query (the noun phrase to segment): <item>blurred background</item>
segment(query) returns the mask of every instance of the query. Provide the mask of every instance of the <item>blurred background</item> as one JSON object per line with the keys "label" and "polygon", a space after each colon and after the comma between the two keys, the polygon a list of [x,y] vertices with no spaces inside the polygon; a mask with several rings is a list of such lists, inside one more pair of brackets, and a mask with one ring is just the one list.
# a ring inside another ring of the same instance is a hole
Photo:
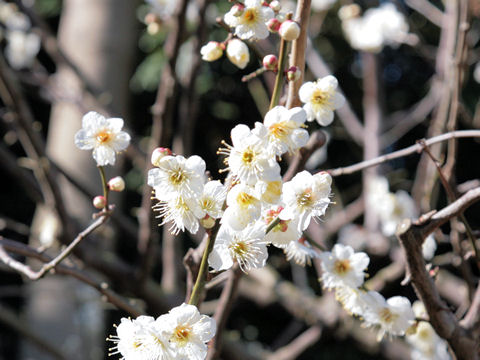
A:
{"label": "blurred background", "polygon": [[[184,300],[187,274],[182,260],[188,249],[197,247],[204,234],[171,236],[151,213],[150,187],[144,185],[152,148],[169,146],[177,154],[202,156],[213,179],[223,179],[223,159],[215,154],[222,140],[229,141],[230,130],[240,122],[252,127],[267,112],[275,76],[270,72],[243,83],[240,78],[260,68],[263,56],[278,51],[278,36],[250,44],[250,63],[241,71],[224,56],[215,62],[202,62],[199,49],[209,40],[223,41],[228,33],[214,20],[231,9],[229,1],[195,0],[154,0],[147,2],[128,0],[26,0],[0,3],[1,46],[0,121],[0,237],[26,244],[52,257],[93,219],[92,197],[101,193],[101,182],[90,153],[77,150],[72,140],[84,114],[93,109],[109,117],[122,117],[133,143],[106,176],[123,175],[127,190],[111,196],[116,209],[109,223],[90,236],[64,264],[91,279],[90,284],[62,273],[50,274],[35,283],[0,265],[0,360],[106,359],[110,344],[104,341],[122,317],[132,315],[106,301],[105,288],[114,291],[127,305],[156,317]],[[412,145],[416,140],[453,130],[480,128],[480,6],[479,1],[429,0],[355,1],[362,13],[388,3],[404,16],[409,34],[405,41],[386,43],[370,51],[354,47],[338,10],[351,1],[312,1],[305,78],[309,82],[332,73],[348,101],[330,126],[321,129],[329,141],[311,155],[305,167],[312,172],[346,166]],[[330,293],[321,290],[315,265],[303,267],[287,261],[281,250],[271,247],[268,267],[242,277],[224,335],[222,359],[410,359],[412,347],[402,339],[376,341],[376,332],[359,327],[361,323],[344,312]],[[395,236],[383,233],[379,217],[367,200],[365,175],[360,172],[333,178],[334,205],[323,220],[308,231],[308,236],[330,249],[338,240],[370,254],[370,285],[386,297],[401,295],[416,300],[412,287],[400,285],[404,277],[404,259]],[[462,315],[480,274],[463,255],[469,251],[463,227],[453,228],[450,224],[435,233],[436,252],[430,261],[441,275],[440,293]],[[449,204],[429,160],[419,153],[380,165],[373,173],[388,179],[390,192],[407,191],[415,206],[408,218]],[[458,194],[479,185],[478,140],[458,140],[451,179]],[[214,312],[224,283],[212,285],[200,310],[208,315]],[[474,231],[480,227],[480,210],[477,204],[465,213]],[[37,269],[40,263],[21,251],[14,257]],[[445,145],[435,150],[440,162],[448,159]],[[315,122],[309,124],[310,133],[322,128]],[[295,10],[295,2],[286,2],[282,8]],[[457,109],[451,122],[449,116],[454,102]],[[462,5],[469,9],[463,18]]]}

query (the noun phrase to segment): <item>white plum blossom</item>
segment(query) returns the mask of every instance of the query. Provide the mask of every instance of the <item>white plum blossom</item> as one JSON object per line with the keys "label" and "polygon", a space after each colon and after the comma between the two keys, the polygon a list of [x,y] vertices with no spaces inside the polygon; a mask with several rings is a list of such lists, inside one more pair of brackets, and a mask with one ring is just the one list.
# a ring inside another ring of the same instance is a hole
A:
{"label": "white plum blossom", "polygon": [[127,148],[130,142],[130,135],[122,130],[124,122],[122,118],[106,118],[98,113],[92,111],[83,116],[82,121],[82,129],[75,134],[75,145],[82,150],[93,150],[93,157],[96,161],[98,166],[115,165],[115,154]]}
{"label": "white plum blossom", "polygon": [[363,315],[367,308],[367,303],[365,300],[365,291],[361,289],[348,287],[349,286],[343,286],[335,288],[335,298],[341,303],[343,307],[349,314],[359,316],[363,316]]}
{"label": "white plum blossom", "polygon": [[166,155],[158,161],[158,167],[153,169],[149,170],[147,183],[155,189],[155,195],[158,200],[166,201],[173,197],[174,198],[180,195],[188,198],[193,196],[197,196],[202,192],[205,181],[205,172],[206,166],[204,160],[198,156],[194,155],[187,159],[181,155],[173,156]]}
{"label": "white plum blossom", "polygon": [[282,190],[282,184],[283,186],[282,180],[280,174],[278,174],[278,180],[268,181],[259,180],[254,186],[256,197],[258,198],[263,202],[269,204],[277,204],[281,198]]}
{"label": "white plum blossom", "polygon": [[[412,348],[411,356],[412,360],[450,360],[451,358],[448,352],[448,347],[446,342],[438,336],[428,321],[419,321],[415,327],[415,332],[407,334],[406,339]],[[412,307],[416,316],[420,318],[425,318],[427,314],[424,304],[420,301],[415,301]]]}
{"label": "white plum blossom", "polygon": [[226,54],[229,60],[240,69],[244,69],[247,65],[250,60],[249,52],[248,47],[244,42],[238,39],[233,39],[228,42],[226,49]]}
{"label": "white plum blossom", "polygon": [[268,256],[267,243],[264,239],[265,235],[266,227],[262,222],[258,221],[250,224],[241,231],[236,231],[225,225],[221,226],[218,232],[213,249],[209,256],[208,261],[209,265],[216,271],[225,270],[231,268],[235,262],[238,263],[242,271],[247,272],[254,268],[260,268],[265,266]]}
{"label": "white plum blossom", "polygon": [[[302,232],[298,230],[297,219],[291,220],[279,220],[278,224],[273,227],[266,235],[265,240],[271,243],[275,246],[280,248],[284,248],[292,241],[298,240],[302,236]],[[265,210],[263,216],[264,221],[268,225],[278,217],[279,213],[283,210],[283,206],[276,206]]]}
{"label": "white plum blossom", "polygon": [[280,173],[280,167],[276,160],[274,155],[267,151],[267,130],[263,124],[257,122],[255,127],[252,131],[245,125],[241,124],[232,129],[231,136],[233,146],[227,145],[227,149],[219,149],[218,153],[228,155],[226,162],[232,175],[237,177],[239,181],[252,186],[261,180],[266,181],[276,181]]}
{"label": "white plum blossom", "polygon": [[415,44],[418,40],[415,35],[409,33],[409,26],[403,14],[397,10],[393,4],[389,3],[383,3],[380,7],[368,9],[363,16],[359,16],[359,10],[357,5],[348,5],[340,9],[339,15],[342,20],[342,27],[346,37],[350,44],[354,49],[370,52],[379,52],[387,45],[395,47],[402,43]]}
{"label": "white plum blossom", "polygon": [[201,48],[200,52],[203,60],[211,62],[216,60],[220,58],[223,54],[224,46],[221,44],[215,41],[210,41],[205,45]]}
{"label": "white plum blossom", "polygon": [[221,220],[222,224],[226,224],[233,229],[238,231],[243,229],[255,221],[260,218],[262,206],[261,202],[256,196],[254,188],[244,184],[237,184],[227,194],[227,207]]}
{"label": "white plum blossom", "polygon": [[41,43],[39,35],[35,33],[28,33],[21,30],[12,30],[6,32],[7,45],[5,49],[5,56],[8,62],[13,68],[17,70],[30,67],[33,65],[35,58],[39,51]]}
{"label": "white plum blossom", "polygon": [[297,107],[290,109],[288,109],[282,106],[276,106],[265,114],[264,124],[268,131],[268,145],[272,150],[275,155],[279,156],[287,152],[293,152],[297,149],[306,145],[309,137],[307,130],[302,128],[306,120],[306,112],[301,108]]}
{"label": "white plum blossom", "polygon": [[[178,194],[174,197],[170,197],[166,200],[162,200],[153,206],[153,210],[159,212],[159,217],[163,217],[163,220],[160,226],[170,222],[171,224],[170,230],[172,234],[177,234],[181,231],[185,231],[186,228],[190,233],[195,234],[199,228],[199,223],[198,218],[194,215],[199,213],[197,198],[193,197],[186,197]],[[158,198],[159,188],[155,188],[156,197]]]}
{"label": "white plum blossom", "polygon": [[251,40],[260,39],[264,39],[268,37],[269,31],[266,25],[267,21],[274,17],[274,12],[269,6],[263,6],[263,0],[245,0],[244,4],[245,6],[239,15],[238,10],[234,5],[232,8],[224,17],[225,23],[231,27],[235,27],[234,35],[235,35],[244,40],[251,39]]}
{"label": "white plum blossom", "polygon": [[301,239],[290,241],[288,244],[283,250],[286,256],[287,261],[293,260],[297,264],[304,267],[306,264],[311,265],[311,259],[319,257],[319,253],[315,250],[305,238],[299,238]]}
{"label": "white plum blossom", "polygon": [[365,271],[370,261],[369,257],[363,252],[355,253],[353,249],[349,246],[345,246],[337,243],[333,248],[331,252],[323,252],[320,256],[322,263],[322,274],[321,279],[325,288],[349,287],[353,288],[357,288],[362,285],[364,281]]}
{"label": "white plum blossom", "polygon": [[387,300],[380,294],[374,291],[369,291],[364,298],[368,306],[363,315],[366,326],[379,326],[379,332],[377,338],[380,341],[387,332],[390,336],[395,335],[400,336],[405,334],[408,328],[414,323],[415,316],[410,302],[407,298],[400,296],[396,296],[392,297]]}
{"label": "white plum blossom", "polygon": [[172,355],[171,359],[188,360],[202,360],[206,358],[207,352],[207,347],[206,343],[212,339],[216,332],[216,321],[208,316],[200,314],[196,306],[183,303],[183,304],[170,310],[167,314],[162,315],[156,319],[154,326],[157,330],[168,343],[169,350]]}
{"label": "white plum blossom", "polygon": [[285,220],[296,218],[299,219],[298,225],[299,231],[305,230],[308,226],[312,217],[318,217],[323,216],[330,202],[329,198],[331,190],[331,176],[325,172],[321,172],[313,175],[306,171],[302,171],[293,177],[292,180],[283,184],[283,193],[282,198],[285,208],[280,214],[280,219]]}
{"label": "white plum blossom", "polygon": [[198,203],[199,205],[196,210],[196,215],[199,219],[203,218],[207,215],[215,219],[219,218],[223,215],[223,210],[222,208],[226,198],[227,193],[224,185],[219,181],[210,181],[205,184],[203,189],[203,193],[198,197]]}
{"label": "white plum blossom", "polygon": [[343,106],[345,102],[344,96],[337,91],[338,83],[337,79],[333,75],[329,75],[314,82],[307,82],[302,85],[299,90],[299,96],[301,101],[305,104],[303,108],[306,112],[308,121],[316,120],[320,125],[325,126],[329,125],[333,121],[334,117],[333,111]]}
{"label": "white plum blossom", "polygon": [[111,335],[107,340],[111,341],[116,345],[110,349],[110,355],[120,354],[124,360],[150,359],[161,360],[166,360],[171,359],[168,347],[168,342],[155,327],[155,318],[148,316],[140,316],[134,320],[122,318],[120,323],[116,328],[117,335]]}

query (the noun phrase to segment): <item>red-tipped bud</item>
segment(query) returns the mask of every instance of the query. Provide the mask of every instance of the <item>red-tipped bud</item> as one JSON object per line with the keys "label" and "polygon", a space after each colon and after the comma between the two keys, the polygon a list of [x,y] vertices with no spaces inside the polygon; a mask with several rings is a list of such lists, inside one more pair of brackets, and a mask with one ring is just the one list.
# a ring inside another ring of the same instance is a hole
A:
{"label": "red-tipped bud", "polygon": [[297,66],[292,66],[287,70],[287,74],[286,74],[288,81],[290,81],[294,82],[300,79],[300,78],[302,74],[300,70]]}
{"label": "red-tipped bud", "polygon": [[200,219],[200,224],[206,229],[210,229],[214,227],[215,223],[215,219],[211,217],[207,214],[204,218]]}
{"label": "red-tipped bud", "polygon": [[271,54],[270,55],[266,55],[263,59],[263,65],[265,69],[273,71],[277,71],[278,65],[278,59],[275,55]]}
{"label": "red-tipped bud", "polygon": [[153,150],[151,158],[151,163],[155,166],[159,166],[159,163],[162,158],[169,155],[172,155],[172,151],[168,148],[167,148],[160,147]]}
{"label": "red-tipped bud", "polygon": [[233,6],[231,10],[231,11],[234,16],[238,17],[242,16],[245,8],[245,5],[240,3],[238,3],[234,5]]}
{"label": "red-tipped bud", "polygon": [[110,191],[114,191],[119,192],[123,191],[125,188],[125,183],[122,177],[118,176],[109,180],[107,184]]}
{"label": "red-tipped bud", "polygon": [[285,20],[281,25],[279,29],[279,33],[283,40],[290,41],[296,40],[299,37],[300,33],[300,26],[295,21],[291,20]]}
{"label": "red-tipped bud", "polygon": [[103,209],[106,205],[106,200],[104,196],[99,195],[94,198],[92,202],[94,207],[98,209]]}
{"label": "red-tipped bud", "polygon": [[274,33],[278,32],[281,25],[281,23],[277,18],[273,18],[269,20],[268,20],[267,24],[266,22],[268,28],[270,32]]}

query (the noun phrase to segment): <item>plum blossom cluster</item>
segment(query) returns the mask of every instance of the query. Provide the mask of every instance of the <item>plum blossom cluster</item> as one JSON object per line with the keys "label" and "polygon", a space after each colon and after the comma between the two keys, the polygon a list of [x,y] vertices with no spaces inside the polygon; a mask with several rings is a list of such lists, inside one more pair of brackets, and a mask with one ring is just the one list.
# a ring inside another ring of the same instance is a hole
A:
{"label": "plum blossom cluster", "polygon": [[122,318],[120,323],[116,328],[116,335],[112,335],[107,339],[115,344],[110,350],[110,355],[120,354],[122,360],[142,360],[159,359],[164,360],[183,359],[202,360],[206,358],[207,352],[207,347],[206,343],[212,339],[216,331],[216,325],[215,320],[205,315],[201,315],[195,306],[184,304],[172,309],[166,314],[160,316],[156,319],[150,316],[140,316],[136,319]]}
{"label": "plum blossom cluster", "polygon": [[11,67],[17,70],[31,67],[33,65],[35,58],[39,51],[41,45],[40,36],[32,30],[32,26],[30,20],[24,13],[20,12],[15,4],[6,2],[2,0],[0,3],[0,39],[5,31],[6,46],[5,49],[5,56]]}
{"label": "plum blossom cluster", "polygon": [[268,3],[261,0],[246,0],[243,2],[236,2],[224,16],[223,21],[231,30],[230,36],[223,42],[211,41],[201,48],[202,59],[209,62],[214,61],[222,57],[224,51],[231,62],[241,69],[244,69],[250,61],[250,56],[248,48],[244,41],[252,41],[266,39],[270,33],[278,33],[285,41],[292,41],[298,38],[300,31],[299,25],[295,22],[288,18],[287,14],[281,12],[281,6],[280,2],[275,0]]}
{"label": "plum blossom cluster", "polygon": [[[385,236],[390,236],[394,235],[398,224],[404,219],[410,219],[418,217],[418,211],[412,197],[405,191],[399,190],[395,193],[390,192],[388,180],[384,177],[377,176],[367,185],[367,203],[377,214],[380,220],[382,232]],[[432,258],[436,250],[437,246],[433,235],[429,235],[425,240],[422,246],[423,257],[428,260]]]}
{"label": "plum blossom cluster", "polygon": [[340,8],[339,12],[339,16],[342,21],[342,27],[346,37],[352,47],[357,50],[376,53],[380,52],[384,46],[388,46],[397,47],[403,43],[414,45],[418,40],[414,34],[409,33],[409,26],[403,14],[397,10],[393,4],[389,3],[384,3],[380,7],[368,9],[361,17],[360,7],[356,4],[346,5]]}
{"label": "plum blossom cluster", "polygon": [[415,315],[410,302],[406,297],[396,296],[386,299],[379,292],[366,290],[364,285],[365,271],[370,261],[368,254],[361,252],[356,252],[349,246],[336,244],[330,252],[324,252],[320,255],[322,262],[322,273],[321,280],[325,288],[334,290],[337,299],[348,312],[363,319],[365,326],[379,328],[377,339],[381,340],[386,333],[390,336],[403,336],[415,323]]}

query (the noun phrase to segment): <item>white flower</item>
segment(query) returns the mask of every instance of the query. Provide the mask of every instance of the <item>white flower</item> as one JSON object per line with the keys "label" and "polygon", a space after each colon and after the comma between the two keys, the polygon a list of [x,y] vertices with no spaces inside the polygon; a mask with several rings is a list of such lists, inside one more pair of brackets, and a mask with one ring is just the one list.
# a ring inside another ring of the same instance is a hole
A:
{"label": "white flower", "polygon": [[[176,197],[171,197],[165,201],[161,201],[153,206],[153,210],[160,212],[159,217],[163,217],[163,222],[159,225],[161,226],[169,222],[171,222],[170,230],[172,234],[177,234],[181,231],[185,231],[186,228],[190,233],[194,234],[198,231],[199,225],[198,218],[194,215],[199,212],[198,207],[197,199],[183,196],[178,194]],[[156,197],[158,197],[159,188],[155,188]]]}
{"label": "white flower", "polygon": [[319,257],[319,253],[315,251],[309,243],[305,238],[299,238],[301,239],[290,241],[285,249],[284,247],[284,252],[288,261],[293,260],[297,264],[301,266],[305,266],[306,264],[311,265],[311,259]]}
{"label": "white flower", "polygon": [[335,288],[335,296],[337,300],[341,303],[343,307],[349,314],[358,316],[362,316],[367,308],[367,304],[364,296],[366,292],[360,289],[343,286]]}
{"label": "white flower", "polygon": [[120,323],[117,327],[117,336],[110,336],[107,340],[114,342],[116,345],[108,350],[112,351],[109,355],[121,354],[124,360],[152,359],[159,360],[164,360],[171,359],[168,347],[168,339],[164,338],[160,332],[155,329],[154,325],[155,319],[149,316],[140,316],[134,320],[122,318]]}
{"label": "white flower", "polygon": [[[302,236],[302,232],[298,230],[298,225],[296,219],[292,220],[279,220],[279,223],[270,230],[265,236],[265,240],[271,243],[275,246],[280,248],[284,248],[292,241],[296,241]],[[265,211],[263,217],[266,224],[268,225],[276,218],[283,209],[284,208],[280,206],[276,206],[272,208]]]}
{"label": "white flower", "polygon": [[345,99],[341,94],[336,91],[338,84],[337,79],[330,75],[313,82],[307,82],[303,84],[299,90],[299,96],[301,101],[306,104],[303,107],[307,114],[307,120],[310,121],[316,120],[320,125],[325,126],[329,125],[333,121],[334,117],[333,111],[343,106]]}
{"label": "white flower", "polygon": [[198,201],[199,206],[196,211],[196,216],[200,219],[204,218],[207,215],[215,219],[219,218],[223,215],[223,210],[222,208],[227,194],[225,186],[219,181],[210,181],[205,184],[203,189],[203,193],[199,196]]}
{"label": "white flower", "polygon": [[41,44],[39,35],[32,33],[27,33],[21,30],[13,30],[7,32],[6,37],[7,41],[7,45],[5,49],[5,56],[9,63],[13,68],[18,70],[23,68],[27,68],[32,66],[35,58],[40,49],[40,44]]}
{"label": "white flower", "polygon": [[205,45],[201,48],[200,52],[202,56],[202,59],[209,62],[214,61],[220,58],[223,54],[223,49],[224,49],[221,44],[215,41],[210,41]]}
{"label": "white flower", "polygon": [[368,265],[370,260],[368,256],[364,252],[355,253],[353,249],[349,246],[345,246],[337,243],[333,248],[332,252],[323,252],[320,256],[322,263],[322,269],[323,271],[321,279],[325,288],[334,288],[348,286],[346,287],[356,288],[363,284],[365,274],[364,272]]}
{"label": "white flower", "polygon": [[93,149],[93,157],[96,161],[98,166],[103,166],[108,164],[115,165],[115,154],[127,148],[130,141],[130,135],[121,130],[124,123],[121,118],[107,118],[97,113],[92,111],[83,116],[82,121],[82,129],[75,134],[75,145],[82,150],[89,150]]}
{"label": "white flower", "polygon": [[219,149],[218,153],[228,155],[227,161],[231,175],[236,176],[242,182],[249,185],[254,185],[259,181],[276,181],[280,173],[280,166],[276,161],[274,155],[267,151],[267,130],[264,125],[260,123],[256,123],[255,129],[251,130],[245,125],[241,124],[232,129],[231,136],[233,146],[227,145],[227,149]]}
{"label": "white flower", "polygon": [[379,333],[377,339],[380,341],[387,332],[390,335],[404,335],[407,329],[413,324],[415,317],[410,301],[406,298],[398,295],[387,300],[380,294],[374,291],[369,291],[365,296],[364,300],[366,301],[368,308],[363,315],[366,326],[379,326]]}
{"label": "white flower", "polygon": [[250,39],[264,39],[268,37],[269,33],[266,23],[268,20],[274,17],[274,12],[270,7],[262,5],[262,0],[244,0],[245,7],[242,12],[238,17],[238,10],[234,7],[224,16],[224,20],[227,25],[235,28],[234,34],[240,38],[245,40]]}
{"label": "white flower", "polygon": [[222,224],[227,224],[233,229],[238,231],[243,229],[260,218],[262,204],[256,196],[253,188],[244,184],[237,184],[227,194],[227,207],[221,220]]}
{"label": "white flower", "polygon": [[202,360],[206,358],[207,352],[207,347],[206,343],[214,337],[216,330],[216,323],[214,319],[199,313],[197,307],[183,303],[183,304],[170,310],[169,313],[163,315],[157,318],[154,326],[168,342],[169,349],[172,354],[171,359],[186,360]]}
{"label": "white flower", "polygon": [[415,44],[418,40],[415,35],[408,33],[409,27],[404,15],[398,11],[394,5],[390,3],[384,3],[380,7],[368,9],[362,17],[359,17],[357,11],[352,12],[347,10],[352,7],[342,7],[338,13],[342,19],[342,27],[347,39],[352,47],[358,50],[370,52],[380,52],[385,45],[393,46],[397,46],[402,43]]}
{"label": "white flower", "polygon": [[283,193],[282,197],[285,208],[280,214],[280,218],[284,220],[298,218],[299,220],[299,231],[305,230],[308,226],[312,217],[323,216],[330,202],[329,197],[331,190],[331,176],[324,172],[313,175],[307,171],[303,171],[294,176],[292,180],[283,184]]}
{"label": "white flower", "polygon": [[279,156],[287,152],[292,152],[301,147],[305,146],[309,137],[308,132],[302,128],[306,119],[306,112],[302,109],[298,107],[288,109],[282,106],[276,106],[265,114],[264,124],[268,131],[269,148],[270,146],[275,155]]}
{"label": "white flower", "polygon": [[260,268],[265,266],[268,255],[266,241],[264,240],[266,227],[262,222],[257,222],[251,224],[241,231],[236,231],[227,226],[223,225],[220,228],[215,241],[214,247],[208,259],[209,265],[216,271],[229,269],[237,261],[242,271],[247,272],[254,268]]}
{"label": "white flower", "polygon": [[229,60],[235,65],[241,69],[244,69],[247,65],[250,59],[249,52],[247,45],[242,41],[238,39],[232,39],[227,43],[226,53]]}
{"label": "white flower", "polygon": [[327,10],[333,6],[337,0],[312,0],[311,5],[312,9],[315,11],[323,11]]}
{"label": "white flower", "polygon": [[173,197],[182,196],[189,198],[197,196],[202,192],[205,181],[205,172],[206,166],[204,160],[198,156],[194,155],[187,159],[181,155],[171,156],[166,155],[158,161],[158,168],[151,169],[148,173],[148,184],[155,189],[155,195],[157,199],[165,201]]}
{"label": "white flower", "polygon": [[280,174],[278,176],[278,180],[268,181],[259,180],[255,185],[255,189],[256,197],[262,201],[268,204],[276,204],[280,200],[282,192],[282,184],[283,186],[282,180]]}
{"label": "white flower", "polygon": [[431,233],[424,241],[422,245],[422,254],[425,260],[431,260],[433,257],[437,248],[437,245],[434,237]]}

